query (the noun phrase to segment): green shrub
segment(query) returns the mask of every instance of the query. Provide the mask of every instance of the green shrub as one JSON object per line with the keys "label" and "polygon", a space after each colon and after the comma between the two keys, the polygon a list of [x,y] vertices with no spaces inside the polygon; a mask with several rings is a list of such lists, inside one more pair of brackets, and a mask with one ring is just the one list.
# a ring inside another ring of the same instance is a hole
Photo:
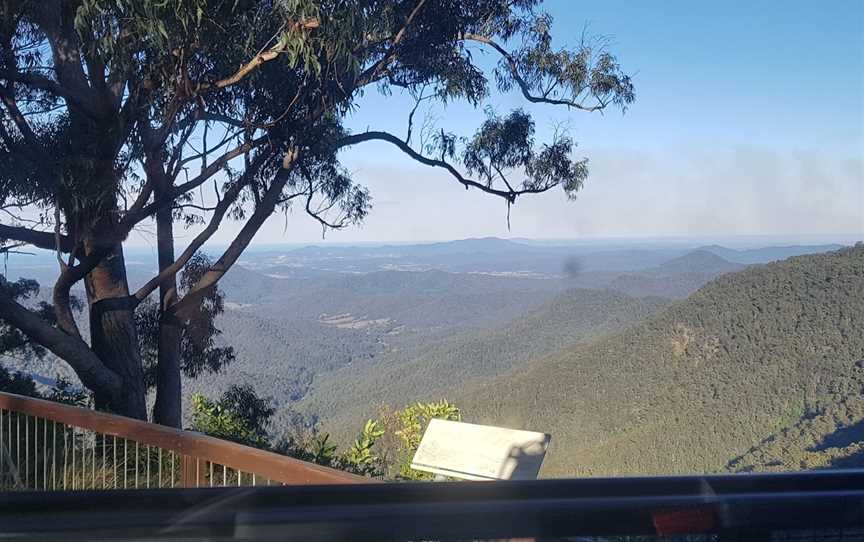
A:
{"label": "green shrub", "polygon": [[252,426],[235,411],[218,401],[212,401],[199,394],[194,394],[192,398],[192,414],[193,430],[201,432],[211,436],[259,448],[267,448],[270,444],[260,434],[259,428]]}
{"label": "green shrub", "polygon": [[390,450],[385,451],[385,456],[393,456],[391,475],[397,479],[410,480],[433,480],[433,475],[411,469],[410,464],[430,421],[435,418],[453,421],[461,421],[460,408],[444,399],[440,401],[426,403],[418,402],[410,405],[401,410],[384,415],[383,425],[385,429],[391,431],[394,437],[389,443]]}

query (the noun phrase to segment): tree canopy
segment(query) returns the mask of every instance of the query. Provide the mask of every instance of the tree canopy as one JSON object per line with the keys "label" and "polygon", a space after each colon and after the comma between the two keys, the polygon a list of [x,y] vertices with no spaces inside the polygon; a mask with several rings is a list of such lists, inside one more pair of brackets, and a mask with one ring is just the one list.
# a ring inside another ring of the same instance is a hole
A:
{"label": "tree canopy", "polygon": [[[573,47],[556,49],[552,39],[552,20],[534,0],[0,0],[0,206],[5,216],[0,231],[6,250],[26,244],[57,252],[58,273],[49,310],[25,308],[7,288],[0,289],[0,318],[37,344],[66,360],[95,395],[96,406],[144,419],[145,367],[134,315],[151,295],[158,295],[158,338],[155,345],[157,398],[154,419],[179,426],[183,332],[198,318],[220,279],[239,258],[267,217],[296,207],[328,229],[359,223],[370,210],[370,195],[340,162],[341,149],[374,141],[388,144],[466,187],[514,202],[522,195],[541,193],[560,186],[571,197],[587,178],[587,161],[574,156],[575,142],[564,132],[543,143],[535,141],[535,121],[523,110],[491,116],[470,135],[434,130],[421,144],[413,137],[415,108],[406,112],[406,136],[375,129],[350,134],[343,123],[365,92],[405,92],[419,102],[465,102],[481,108],[493,92],[519,91],[525,100],[589,112],[626,107],[634,101],[633,83],[601,40],[583,39]],[[132,230],[155,220],[160,271],[136,291],[129,291],[121,245]],[[243,224],[225,250],[196,275],[194,283],[178,285],[177,276],[228,218]],[[71,288],[84,280],[90,321],[90,342],[84,341],[73,316]],[[174,223],[199,226],[186,248],[175,254]],[[489,50],[499,61],[487,71],[473,57],[476,49]]]}

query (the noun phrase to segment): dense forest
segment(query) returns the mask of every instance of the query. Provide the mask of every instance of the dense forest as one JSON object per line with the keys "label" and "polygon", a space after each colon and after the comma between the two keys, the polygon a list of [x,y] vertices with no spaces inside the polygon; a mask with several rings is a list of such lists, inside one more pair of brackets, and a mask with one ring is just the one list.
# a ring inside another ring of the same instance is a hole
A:
{"label": "dense forest", "polygon": [[[741,456],[729,462],[728,469],[735,472],[753,472],[803,470],[827,468],[864,468],[864,399],[859,390],[833,404],[827,404],[816,412],[802,417],[794,424],[767,438]],[[864,363],[859,362],[863,369]]]}
{"label": "dense forest", "polygon": [[385,405],[396,406],[415,400],[432,400],[451,396],[454,391],[473,384],[478,384],[574,342],[585,341],[618,330],[642,319],[665,305],[666,301],[658,298],[635,298],[609,290],[579,290],[566,290],[547,303],[504,325],[474,332],[458,334],[417,347],[411,352],[396,352],[370,364],[351,366],[322,377],[298,407],[306,412],[315,414],[326,420],[324,426],[338,437],[347,437],[353,427]]}
{"label": "dense forest", "polygon": [[[777,459],[765,440],[778,433],[787,452],[803,457],[822,438],[844,426],[858,427],[864,368],[864,246],[858,246],[820,255],[801,256],[720,276],[687,299],[674,304],[641,324],[596,342],[568,348],[485,385],[463,391],[456,398],[468,420],[548,431],[554,438],[542,473],[546,476],[570,476],[723,471],[727,468],[754,468],[753,463],[782,461],[791,466],[798,460]],[[846,414],[838,413],[838,403],[845,404]],[[750,450],[761,443],[762,450]]]}

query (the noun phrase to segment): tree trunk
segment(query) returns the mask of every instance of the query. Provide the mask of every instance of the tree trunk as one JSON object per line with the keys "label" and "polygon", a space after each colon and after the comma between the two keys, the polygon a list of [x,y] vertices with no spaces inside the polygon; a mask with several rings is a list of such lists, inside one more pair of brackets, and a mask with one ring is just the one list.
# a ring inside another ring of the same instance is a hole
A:
{"label": "tree trunk", "polygon": [[[182,324],[169,309],[177,300],[177,283],[176,274],[172,274],[159,283],[159,319],[157,360],[156,369],[156,399],[153,412],[153,421],[163,425],[180,428],[182,423],[181,353]],[[173,209],[169,206],[161,206],[156,213],[158,269],[160,274],[175,263],[173,227]],[[148,146],[144,167],[148,180],[153,185],[155,201],[167,196],[172,184],[165,172],[160,146]],[[150,140],[150,131],[144,131],[146,141]]]}
{"label": "tree trunk", "polygon": [[[153,415],[153,422],[173,427],[180,428],[182,415],[181,380],[181,355],[180,350],[182,329],[181,322],[168,310],[177,300],[176,274],[160,283],[159,293],[160,297],[160,312],[156,385],[157,392]],[[168,207],[159,210],[156,215],[158,263],[160,272],[175,262],[174,250],[173,225],[172,208]],[[158,199],[160,190],[156,190],[156,196]]]}
{"label": "tree trunk", "polygon": [[[90,311],[91,347],[94,352],[106,366],[120,377],[123,391],[119,397],[112,398],[96,392],[95,399],[97,408],[105,408],[119,414],[143,420],[147,419],[144,379],[134,315],[134,306],[130,301],[122,244],[118,243],[109,247],[111,252],[84,278]],[[111,239],[111,219],[105,217],[84,244],[85,252],[89,254],[100,248],[99,239]]]}

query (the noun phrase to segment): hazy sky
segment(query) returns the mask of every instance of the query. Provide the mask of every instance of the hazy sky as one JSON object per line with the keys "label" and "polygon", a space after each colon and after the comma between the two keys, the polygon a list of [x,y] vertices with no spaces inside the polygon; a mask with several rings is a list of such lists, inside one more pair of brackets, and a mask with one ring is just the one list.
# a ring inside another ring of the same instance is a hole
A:
{"label": "hazy sky", "polygon": [[[730,3],[554,0],[545,4],[555,19],[552,32],[559,44],[576,43],[584,29],[613,38],[611,48],[634,78],[638,100],[625,115],[610,111],[604,115],[575,113],[551,106],[527,106],[517,93],[493,96],[488,104],[501,113],[524,106],[538,121],[538,141],[545,140],[554,126],[564,122],[580,145],[577,154],[590,158],[590,176],[577,201],[569,202],[560,190],[516,202],[508,233],[504,201],[459,187],[446,174],[423,167],[383,143],[368,143],[344,154],[344,164],[371,190],[374,208],[364,225],[326,234],[332,242],[437,240],[491,235],[524,237],[653,236],[831,233],[864,233],[864,2],[858,0],[823,2],[744,2]],[[403,135],[410,99],[399,95],[383,98],[369,92],[349,124],[353,130],[387,129]],[[271,218],[256,238],[256,243],[321,242],[321,231],[315,222],[299,213]],[[469,136],[482,121],[485,113],[463,105],[431,110],[439,126]],[[214,242],[227,242],[240,226],[235,224],[221,230]],[[134,234],[131,244],[150,244],[151,233]],[[485,64],[498,60],[491,52]]]}

